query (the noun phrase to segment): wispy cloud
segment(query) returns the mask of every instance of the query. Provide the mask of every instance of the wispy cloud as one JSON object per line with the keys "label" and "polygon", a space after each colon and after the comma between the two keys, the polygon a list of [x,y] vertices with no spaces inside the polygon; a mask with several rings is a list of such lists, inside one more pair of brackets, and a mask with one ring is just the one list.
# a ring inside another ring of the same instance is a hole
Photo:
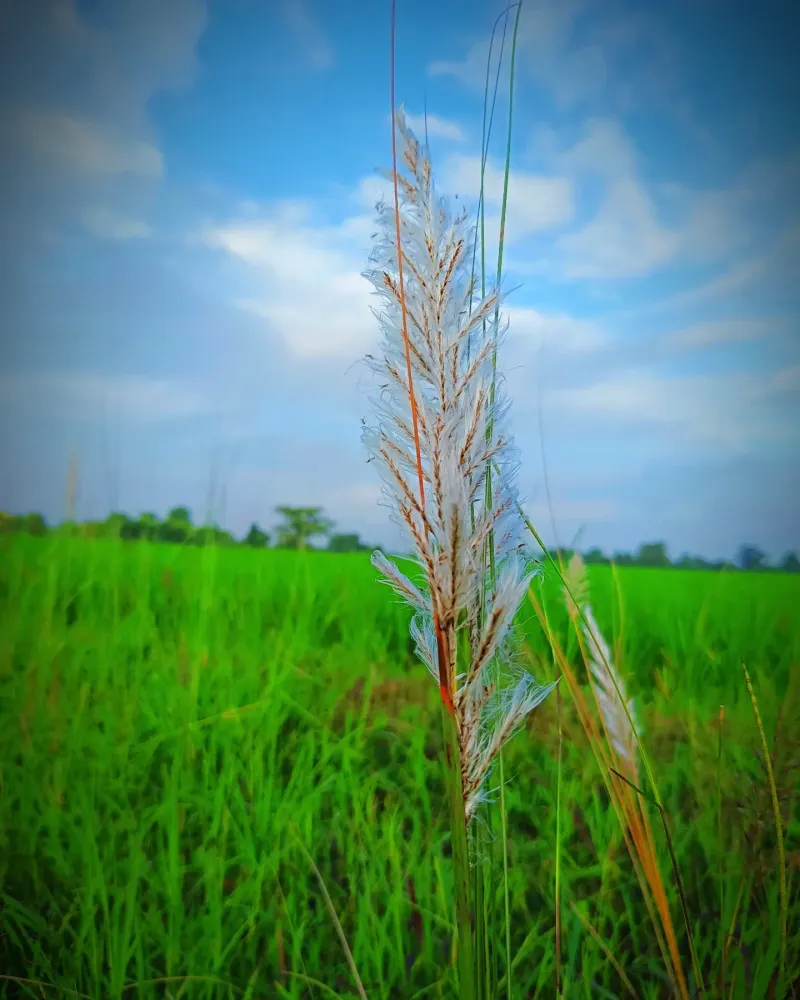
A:
{"label": "wispy cloud", "polygon": [[793,324],[785,318],[755,317],[734,317],[726,319],[712,320],[694,324],[672,332],[664,336],[664,344],[679,351],[699,350],[727,344],[747,342],[761,339],[776,333],[783,332],[791,328]]}
{"label": "wispy cloud", "polygon": [[776,392],[792,392],[797,380],[797,371],[795,367],[764,374],[668,375],[644,368],[624,371],[582,386],[550,389],[547,394],[548,403],[560,411],[585,414],[631,425],[648,424],[668,428],[687,446],[694,444],[710,445],[736,453],[746,451],[763,442],[798,438],[798,432],[788,425],[784,415],[776,406]]}
{"label": "wispy cloud", "polygon": [[750,288],[772,277],[783,275],[788,278],[793,271],[800,243],[800,225],[792,224],[784,229],[772,245],[762,253],[749,257],[734,264],[717,276],[697,285],[678,292],[668,298],[651,304],[653,309],[675,309],[698,305],[740,292],[744,289]]}
{"label": "wispy cloud", "polygon": [[600,178],[604,186],[601,202],[593,218],[575,230],[560,236],[555,246],[563,276],[569,279],[589,278],[602,279],[630,278],[651,273],[672,260],[681,245],[681,233],[660,221],[656,207],[639,177],[636,151],[630,138],[616,119],[590,119],[585,123],[583,136],[569,148],[552,156],[555,165],[573,179],[576,186],[593,176]]}
{"label": "wispy cloud", "polygon": [[311,14],[307,0],[285,0],[285,9],[286,17],[298,36],[306,58],[312,69],[319,71],[328,70],[334,65],[335,59],[334,49],[326,37],[317,19]]}
{"label": "wispy cloud", "polygon": [[570,279],[589,278],[614,279],[634,277],[652,273],[673,259],[681,244],[680,233],[661,224],[656,217],[652,204],[636,180],[630,177],[615,180],[610,183],[605,200],[593,220],[576,232],[563,235],[556,243],[556,249],[561,254],[564,276]]}
{"label": "wispy cloud", "polygon": [[359,236],[366,234],[371,218],[356,216],[337,226],[313,225],[294,209],[287,214],[279,211],[258,220],[239,221],[207,228],[200,237],[208,247],[224,252],[248,265],[255,280],[248,283],[253,292],[237,298],[238,306],[264,319],[271,330],[280,335],[293,354],[305,357],[358,357],[376,337],[374,322],[370,312],[370,287],[361,276],[366,251],[359,252]]}
{"label": "wispy cloud", "polygon": [[89,232],[98,237],[105,239],[122,241],[146,238],[153,234],[150,225],[143,221],[123,214],[107,207],[97,206],[88,210],[84,216],[84,224]]}
{"label": "wispy cloud", "polygon": [[463,141],[465,137],[462,128],[455,122],[431,113],[419,116],[406,113],[406,120],[410,128],[420,139],[424,138],[427,129],[428,135],[459,142]]}
{"label": "wispy cloud", "polygon": [[152,143],[118,133],[92,122],[58,112],[43,110],[32,110],[19,113],[12,119],[17,135],[33,153],[48,160],[59,169],[93,175],[108,175],[131,174],[147,177],[159,177],[163,170],[162,154]]}
{"label": "wispy cloud", "polygon": [[[603,9],[603,16],[598,16],[601,8],[585,0],[535,0],[524,8],[519,25],[519,72],[522,80],[532,80],[542,88],[560,112],[603,104],[625,112],[664,103],[667,98],[676,100],[678,51],[675,39],[659,20],[643,10]],[[469,45],[462,57],[434,60],[428,66],[429,75],[451,77],[473,91],[480,90],[484,84],[490,41],[488,32]],[[499,31],[493,48],[495,60],[500,44]]]}
{"label": "wispy cloud", "polygon": [[542,348],[562,354],[572,355],[589,353],[608,343],[610,338],[601,325],[595,322],[574,317],[564,313],[547,314],[532,308],[509,306],[505,311],[510,327],[511,344],[522,344],[537,350]]}
{"label": "wispy cloud", "polygon": [[195,417],[212,409],[208,398],[184,379],[162,379],[131,375],[112,375],[88,373],[0,374],[0,395],[3,405],[54,413],[62,418],[96,419],[104,413],[143,423],[158,423]]}
{"label": "wispy cloud", "polygon": [[[575,208],[573,185],[566,177],[540,175],[512,169],[509,176],[509,199],[514,208],[508,219],[507,238],[513,242],[533,233],[561,226],[573,219]],[[457,194],[463,198],[478,199],[481,188],[481,157],[466,155],[456,154],[447,158],[443,164],[439,183],[444,192]],[[497,213],[502,200],[504,183],[504,170],[489,160],[484,173],[484,195],[488,210]]]}
{"label": "wispy cloud", "polygon": [[[584,4],[578,0],[535,0],[524,12],[519,25],[519,60],[522,70],[546,85],[559,105],[569,107],[580,103],[605,85],[606,73],[605,56],[595,45],[577,47],[570,44],[573,28]],[[433,60],[428,66],[429,76],[451,76],[469,89],[480,90],[484,84],[490,41],[488,33],[470,45],[465,55],[461,58]],[[499,32],[495,42],[494,59],[499,51],[500,39]]]}

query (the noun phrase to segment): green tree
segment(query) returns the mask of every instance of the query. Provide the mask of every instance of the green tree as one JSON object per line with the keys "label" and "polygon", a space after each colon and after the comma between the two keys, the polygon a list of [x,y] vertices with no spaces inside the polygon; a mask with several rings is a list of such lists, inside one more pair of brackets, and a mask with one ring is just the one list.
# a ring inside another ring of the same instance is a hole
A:
{"label": "green tree", "polygon": [[103,524],[103,528],[102,532],[104,537],[113,538],[126,538],[130,537],[129,529],[130,519],[122,513],[112,512]]}
{"label": "green tree", "polygon": [[175,507],[168,512],[167,519],[159,526],[158,533],[159,540],[176,544],[182,544],[190,541],[194,532],[189,512],[186,507]]}
{"label": "green tree", "polygon": [[210,523],[199,527],[193,530],[188,543],[202,547],[209,546],[213,546],[228,547],[237,545],[236,541],[230,532],[226,531],[216,524]]}
{"label": "green tree", "polygon": [[653,542],[651,543],[646,543],[640,546],[636,560],[639,565],[650,567],[665,567],[671,565],[664,542]]}
{"label": "green tree", "polygon": [[786,554],[781,561],[780,568],[783,572],[790,573],[800,573],[800,560],[795,552],[794,551],[786,553]]}
{"label": "green tree", "polygon": [[311,507],[305,508],[284,506],[280,506],[275,509],[284,519],[284,523],[277,526],[277,543],[280,548],[302,549],[306,548],[310,539],[319,535],[328,535],[334,523],[322,515],[322,507]]}
{"label": "green tree", "polygon": [[269,544],[270,539],[269,534],[265,532],[255,522],[252,523],[248,533],[244,540],[244,544],[253,548],[266,548]]}
{"label": "green tree", "polygon": [[329,551],[339,553],[369,551],[371,547],[361,542],[359,535],[355,533],[347,533],[345,534],[335,534],[330,537],[327,547]]}
{"label": "green tree", "polygon": [[738,555],[738,563],[741,568],[746,571],[756,571],[765,568],[764,564],[766,559],[766,554],[756,546],[747,544],[740,547]]}
{"label": "green tree", "polygon": [[157,516],[149,512],[140,515],[138,519],[132,523],[132,533],[131,537],[146,541],[154,541],[158,536],[160,526],[160,522]]}
{"label": "green tree", "polygon": [[4,512],[0,512],[0,533],[5,534],[15,534],[21,530],[21,520],[17,516]]}
{"label": "green tree", "polygon": [[600,548],[594,547],[584,555],[584,561],[587,565],[596,564],[604,564],[608,562],[608,560]]}
{"label": "green tree", "polygon": [[683,569],[700,570],[708,570],[716,568],[715,564],[707,562],[703,557],[684,553],[675,565],[679,568]]}
{"label": "green tree", "polygon": [[214,544],[218,528],[214,525],[202,525],[197,528],[193,534],[191,544],[202,547]]}
{"label": "green tree", "polygon": [[38,513],[32,513],[25,516],[23,520],[23,530],[32,535],[41,537],[47,534],[47,525],[42,515]]}

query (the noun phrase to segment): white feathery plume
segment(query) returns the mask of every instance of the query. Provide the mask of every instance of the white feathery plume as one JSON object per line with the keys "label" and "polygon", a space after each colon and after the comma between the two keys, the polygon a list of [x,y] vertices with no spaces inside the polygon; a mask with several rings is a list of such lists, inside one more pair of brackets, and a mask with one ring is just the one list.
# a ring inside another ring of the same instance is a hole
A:
{"label": "white feathery plume", "polygon": [[[371,559],[388,584],[416,611],[410,630],[418,655],[438,683],[445,703],[450,703],[456,717],[466,818],[473,818],[498,749],[554,686],[541,686],[515,663],[511,632],[514,617],[534,574],[525,569],[515,481],[516,459],[507,425],[508,404],[498,386],[492,402],[493,357],[501,332],[495,319],[500,295],[496,290],[474,306],[469,269],[474,235],[463,214],[455,218],[433,191],[429,158],[407,127],[402,108],[396,115],[408,176],[398,174],[404,297],[424,499],[420,497],[420,479],[404,335],[394,210],[379,204],[380,231],[366,278],[373,284],[382,307],[374,312],[382,332],[382,356],[367,355],[367,364],[381,379],[381,398],[371,400],[378,423],[364,430],[364,441],[383,478],[383,493],[393,518],[409,535],[428,587],[417,586],[379,551]],[[494,549],[495,581],[490,589],[487,558],[489,542]],[[492,462],[492,506],[486,507],[486,468]]]}
{"label": "white feathery plume", "polygon": [[[638,785],[638,770],[636,736],[629,720],[638,728],[632,699],[628,699],[623,681],[614,667],[612,655],[595,619],[588,597],[588,583],[582,558],[579,553],[574,553],[565,575],[564,596],[568,611],[573,620],[579,617],[578,607],[582,613],[581,629],[586,645],[591,681],[601,716],[610,742],[620,762],[627,771],[629,779]],[[628,712],[623,708],[623,700]]]}

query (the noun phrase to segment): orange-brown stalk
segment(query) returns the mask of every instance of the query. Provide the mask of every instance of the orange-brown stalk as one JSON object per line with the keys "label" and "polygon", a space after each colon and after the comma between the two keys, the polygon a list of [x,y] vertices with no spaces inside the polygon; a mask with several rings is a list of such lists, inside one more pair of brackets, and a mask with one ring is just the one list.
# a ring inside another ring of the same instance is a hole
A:
{"label": "orange-brown stalk", "polygon": [[[413,385],[410,339],[408,334],[407,313],[404,285],[398,181],[396,128],[395,69],[396,0],[392,0],[391,23],[390,88],[392,146],[392,164],[394,207],[398,268],[398,288],[403,337],[406,359],[410,406],[412,418],[416,462],[420,493],[420,508],[424,516],[425,504],[424,478],[419,433],[419,417]],[[447,639],[442,629],[439,614],[434,610],[434,625],[437,643],[440,695],[445,706],[451,714],[455,714],[450,666],[450,660]]]}
{"label": "orange-brown stalk", "polygon": [[[574,700],[580,721],[588,739],[622,830],[625,842],[650,915],[668,975],[676,982],[682,998],[689,1000],[689,994],[683,970],[665,889],[660,871],[649,821],[640,803],[638,794],[626,783],[615,776],[613,770],[623,771],[618,757],[606,732],[606,740],[602,739],[571,666],[549,624],[545,611],[533,592],[528,591],[529,600],[541,624]],[[585,648],[579,633],[582,654],[587,663]]]}

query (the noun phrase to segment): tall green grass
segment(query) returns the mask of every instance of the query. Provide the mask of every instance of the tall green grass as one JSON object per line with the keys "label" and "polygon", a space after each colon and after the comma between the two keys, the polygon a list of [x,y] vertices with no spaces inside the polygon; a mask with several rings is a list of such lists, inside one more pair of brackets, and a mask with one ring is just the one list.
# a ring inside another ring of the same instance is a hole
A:
{"label": "tall green grass", "polygon": [[[438,760],[442,740],[436,689],[412,660],[406,611],[379,585],[365,556],[223,550],[17,537],[3,540],[0,564],[0,965],[4,996],[178,997],[357,997],[356,980],[318,879],[322,879],[366,993],[372,997],[452,996],[452,882],[444,791]],[[768,997],[778,974],[781,939],[779,864],[773,803],[761,741],[739,662],[746,661],[759,704],[784,831],[788,912],[787,983],[800,973],[798,869],[797,737],[800,714],[800,580],[780,575],[725,575],[634,569],[619,572],[619,604],[608,568],[592,568],[593,607],[636,703],[673,834],[699,960],[709,996]],[[561,976],[565,996],[628,996],[619,968],[641,998],[671,995],[640,893],[589,747],[568,700],[562,697],[560,814]],[[559,748],[556,699],[536,712],[530,737],[521,734],[505,751],[512,996],[554,996],[556,807]],[[579,656],[554,577],[535,586],[548,606],[554,631],[572,662]],[[532,610],[519,616],[534,671],[546,679],[552,657]],[[503,953],[505,929],[491,924],[492,947]],[[719,705],[725,705],[724,741],[718,734]]]}

